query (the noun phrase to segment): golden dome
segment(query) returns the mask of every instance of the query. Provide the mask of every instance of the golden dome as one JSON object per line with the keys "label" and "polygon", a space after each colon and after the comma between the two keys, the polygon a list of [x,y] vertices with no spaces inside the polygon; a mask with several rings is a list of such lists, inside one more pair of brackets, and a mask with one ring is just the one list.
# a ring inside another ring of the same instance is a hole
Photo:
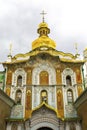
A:
{"label": "golden dome", "polygon": [[38,38],[34,41],[32,43],[32,49],[38,48],[39,47],[43,47],[41,46],[45,47],[43,46],[47,47],[50,47],[55,48],[56,47],[56,43],[51,39],[48,37],[49,32],[50,34],[50,29],[48,27],[47,23],[43,22],[41,23],[40,23],[38,28],[37,31],[40,35],[39,34],[39,38]]}
{"label": "golden dome", "polygon": [[44,46],[46,47],[50,47],[55,48],[56,46],[56,44],[53,40],[46,36],[42,36],[36,39],[36,40],[32,42],[32,49],[33,49]]}
{"label": "golden dome", "polygon": [[48,24],[44,22],[43,22],[39,24],[39,28],[45,27],[48,28]]}

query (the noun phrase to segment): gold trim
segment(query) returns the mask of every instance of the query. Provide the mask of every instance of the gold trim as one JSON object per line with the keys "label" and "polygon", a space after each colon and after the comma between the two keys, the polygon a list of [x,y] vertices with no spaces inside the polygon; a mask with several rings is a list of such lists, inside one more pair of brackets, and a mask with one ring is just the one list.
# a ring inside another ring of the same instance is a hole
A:
{"label": "gold trim", "polygon": [[56,113],[57,117],[59,117],[58,111],[54,108],[43,101],[42,103],[32,110],[32,112],[36,111],[37,110],[43,106],[44,105],[48,108]]}
{"label": "gold trim", "polygon": [[41,53],[47,53],[53,56],[59,56],[60,61],[64,62],[79,63],[83,63],[86,61],[84,60],[77,60],[75,56],[73,54],[69,53],[65,53],[61,51],[58,51],[50,47],[46,47],[48,48],[46,50],[42,50],[41,47],[38,47],[38,48],[27,53],[23,54],[18,54],[13,57],[12,56],[12,61],[11,62],[7,62],[7,61],[2,64],[10,64],[17,63],[26,62],[29,58],[30,56],[34,56]]}

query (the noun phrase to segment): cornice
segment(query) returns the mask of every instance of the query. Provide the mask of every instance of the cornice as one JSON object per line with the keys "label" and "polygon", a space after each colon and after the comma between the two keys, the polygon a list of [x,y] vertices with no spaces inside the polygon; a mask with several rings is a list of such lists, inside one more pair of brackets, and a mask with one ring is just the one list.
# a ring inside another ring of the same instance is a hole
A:
{"label": "cornice", "polygon": [[58,51],[52,48],[49,48],[45,47],[43,48],[38,48],[31,51],[27,53],[23,54],[18,54],[13,57],[12,56],[11,62],[7,62],[7,61],[2,63],[3,65],[7,64],[22,63],[23,63],[29,60],[31,56],[37,56],[38,54],[45,53],[49,54],[54,57],[55,57],[55,56],[60,58],[60,61],[68,63],[84,63],[85,61],[84,60],[76,59],[76,56],[72,55],[74,54],[69,53],[65,53],[61,51]]}

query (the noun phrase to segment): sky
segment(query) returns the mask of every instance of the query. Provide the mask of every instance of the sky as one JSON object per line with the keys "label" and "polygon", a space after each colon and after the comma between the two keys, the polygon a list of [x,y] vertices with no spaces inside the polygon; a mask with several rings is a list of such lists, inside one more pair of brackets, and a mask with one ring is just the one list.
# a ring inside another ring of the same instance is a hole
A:
{"label": "sky", "polygon": [[49,37],[55,41],[57,46],[56,47],[57,50],[70,53],[75,54],[76,50],[75,49],[75,45],[77,42],[78,48],[78,52],[81,56],[83,55],[83,51],[87,46],[87,0],[0,0],[0,62],[3,62],[7,60],[7,56],[9,53],[9,47],[11,43],[12,45],[12,56],[13,56],[19,53],[24,53],[28,52],[33,49],[32,48],[32,42],[36,39],[38,38],[37,30],[38,26],[42,21],[42,17],[40,13],[41,13],[43,9],[47,14],[45,16],[45,21],[48,25],[50,29],[51,33],[50,31]]}

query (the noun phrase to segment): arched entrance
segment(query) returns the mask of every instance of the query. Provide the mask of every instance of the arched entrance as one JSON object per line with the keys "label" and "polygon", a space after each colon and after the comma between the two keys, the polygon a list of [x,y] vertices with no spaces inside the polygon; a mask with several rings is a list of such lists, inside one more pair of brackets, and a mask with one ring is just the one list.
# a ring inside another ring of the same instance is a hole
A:
{"label": "arched entrance", "polygon": [[42,127],[38,129],[36,130],[53,130],[53,129],[46,127]]}
{"label": "arched entrance", "polygon": [[[31,124],[31,130],[59,130],[59,126],[58,128],[59,124],[59,120],[60,121],[57,117],[56,113],[53,109],[49,108],[49,107],[45,102],[43,103],[42,103],[40,107],[32,112],[32,116],[30,120],[29,121]],[[51,117],[53,118],[49,118],[49,116]]]}

